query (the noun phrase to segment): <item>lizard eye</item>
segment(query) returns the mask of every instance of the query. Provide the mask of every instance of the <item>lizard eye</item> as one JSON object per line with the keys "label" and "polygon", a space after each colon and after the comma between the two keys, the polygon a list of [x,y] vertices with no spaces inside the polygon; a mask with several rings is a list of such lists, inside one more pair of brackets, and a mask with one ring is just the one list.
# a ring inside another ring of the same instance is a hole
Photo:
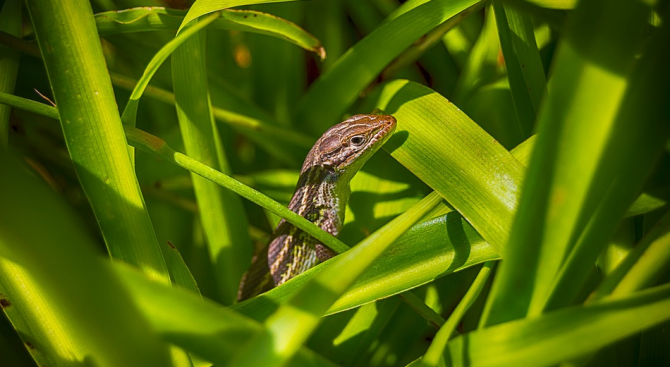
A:
{"label": "lizard eye", "polygon": [[365,143],[366,141],[366,139],[364,135],[357,135],[350,138],[350,143],[355,146],[359,146]]}

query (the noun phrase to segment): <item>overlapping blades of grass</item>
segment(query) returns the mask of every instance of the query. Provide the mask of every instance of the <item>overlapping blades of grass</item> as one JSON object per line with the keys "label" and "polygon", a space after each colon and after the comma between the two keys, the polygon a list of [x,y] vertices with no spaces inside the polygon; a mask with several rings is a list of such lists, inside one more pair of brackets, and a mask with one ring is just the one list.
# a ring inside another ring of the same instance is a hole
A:
{"label": "overlapping blades of grass", "polygon": [[304,285],[287,303],[280,305],[278,310],[265,321],[266,328],[260,332],[245,346],[229,364],[231,366],[247,365],[254,366],[276,366],[285,365],[288,359],[292,358],[318,325],[320,319],[331,306],[375,260],[404,232],[442,200],[437,193],[433,192],[400,216],[396,218],[364,240],[351,250],[333,259],[323,271]]}
{"label": "overlapping blades of grass", "polygon": [[[219,365],[227,363],[252,335],[262,329],[261,324],[212,302],[184,289],[172,288],[150,281],[137,272],[119,263],[115,268],[117,274],[124,283],[136,303],[151,325],[164,339]],[[306,348],[301,348],[291,362],[301,366],[335,366],[331,362]]]}
{"label": "overlapping blades of grass", "polygon": [[122,285],[114,275],[109,261],[94,252],[95,243],[70,207],[49,187],[3,151],[0,155],[0,200],[3,204],[0,216],[0,287],[2,306],[37,362],[54,366],[75,366],[90,360],[101,366],[127,366],[168,365],[167,348],[158,338],[132,301]]}
{"label": "overlapping blades of grass", "polygon": [[[670,41],[670,27],[666,22],[657,30],[644,49],[644,54],[637,61],[632,73],[628,76],[629,84],[614,122],[613,132],[604,147],[603,160],[598,166],[593,186],[590,190],[588,200],[599,202],[585,229],[571,251],[552,286],[551,295],[544,305],[544,310],[553,309],[566,305],[575,298],[577,291],[574,286],[575,280],[579,281],[587,277],[586,265],[597,257],[608,238],[615,230],[622,215],[640,192],[662,153],[670,135],[670,126],[666,123],[670,118],[670,108],[667,103],[667,99],[670,95],[670,71],[666,66],[670,61],[670,51],[665,47]],[[661,276],[668,257],[667,252],[655,252],[654,259],[648,265],[640,264],[635,269],[635,278],[644,278],[657,279]],[[652,281],[642,282],[639,287],[652,285]],[[627,293],[641,288],[629,287]],[[606,195],[601,194],[602,188],[606,188]],[[670,17],[670,10],[666,10],[665,15]],[[617,162],[616,165],[606,164],[611,161]]]}
{"label": "overlapping blades of grass", "polygon": [[[157,52],[147,66],[142,76],[134,87],[123,114],[123,123],[134,127],[140,99],[148,86],[149,82],[163,62],[185,41],[210,25],[220,29],[235,29],[270,35],[290,42],[325,57],[325,52],[319,40],[293,23],[264,13],[245,11],[229,11],[224,13],[212,14],[180,32],[177,36]],[[281,143],[281,139],[304,147],[306,138],[300,134],[282,130],[270,124],[268,119],[240,115],[229,109],[215,109],[216,117],[227,122],[258,143],[262,147],[286,162],[295,162],[295,153]],[[98,24],[110,34],[126,31],[133,32],[161,29],[170,26],[176,27],[175,11],[162,8],[142,8],[119,12],[102,13],[97,16]],[[136,23],[146,21],[148,25],[139,24],[136,28]],[[151,26],[157,23],[163,26]]]}
{"label": "overlapping blades of grass", "polygon": [[[246,269],[252,255],[252,249],[247,229],[248,225],[246,213],[239,197],[215,184],[195,174],[192,174],[195,195],[213,269],[216,276],[215,283],[218,288],[218,299],[226,305],[233,302],[237,293],[237,287],[242,275]],[[181,132],[188,155],[225,173],[230,174],[229,164],[222,143],[219,131],[214,121],[211,107],[204,53],[205,32],[201,32],[188,40],[174,52],[172,59],[173,82],[177,112]]]}
{"label": "overlapping blades of grass", "polygon": [[546,80],[539,52],[537,48],[532,20],[529,15],[507,5],[500,1],[494,1],[493,6],[497,23],[501,46],[504,57],[515,109],[524,137],[528,137],[532,133],[541,100],[546,93]]}
{"label": "overlapping blades of grass", "polygon": [[589,306],[568,308],[548,313],[539,317],[509,322],[457,337],[447,345],[448,352],[444,356],[451,366],[526,366],[530,367],[554,365],[595,351],[605,346],[670,319],[670,286],[664,285],[624,297],[595,303]]}
{"label": "overlapping blades of grass", "polygon": [[328,127],[338,121],[363,90],[371,83],[388,64],[415,41],[435,27],[476,3],[476,0],[433,0],[420,5],[386,22],[346,52],[328,72],[324,74],[313,84],[301,103],[301,109],[298,114],[299,122],[313,133],[320,133]]}
{"label": "overlapping blades of grass", "polygon": [[[555,62],[554,83],[539,117],[540,129],[523,190],[524,194],[509,240],[510,246],[493,288],[489,317],[486,324],[491,325],[525,316],[539,314],[544,308],[557,274],[567,256],[586,228],[601,219],[608,218],[608,225],[598,228],[595,238],[590,238],[590,247],[596,255],[581,257],[575,264],[586,270],[594,263],[600,247],[605,244],[614,227],[634,198],[622,197],[609,201],[617,205],[602,213],[598,208],[607,193],[623,181],[617,182],[619,173],[625,173],[638,183],[629,187],[635,188],[644,181],[645,175],[632,175],[620,170],[623,165],[636,164],[635,159],[624,157],[630,145],[621,147],[623,156],[607,156],[612,132],[627,134],[622,130],[615,130],[615,119],[629,83],[628,76],[648,10],[643,4],[631,1],[620,8],[604,11],[598,2],[587,2],[575,11],[567,38],[562,44]],[[571,302],[586,274],[582,272],[563,279],[568,282],[573,295],[564,294],[563,304]]]}
{"label": "overlapping blades of grass", "polygon": [[[247,10],[226,10],[219,13],[220,17],[211,24],[212,29],[232,30],[262,34],[288,41],[306,50],[317,53],[321,58],[325,58],[325,51],[318,39],[295,24],[284,19],[262,12]],[[97,28],[101,36],[123,33],[129,33],[172,29],[176,30],[183,21],[186,11],[159,7],[144,7],[100,13],[95,15]]]}

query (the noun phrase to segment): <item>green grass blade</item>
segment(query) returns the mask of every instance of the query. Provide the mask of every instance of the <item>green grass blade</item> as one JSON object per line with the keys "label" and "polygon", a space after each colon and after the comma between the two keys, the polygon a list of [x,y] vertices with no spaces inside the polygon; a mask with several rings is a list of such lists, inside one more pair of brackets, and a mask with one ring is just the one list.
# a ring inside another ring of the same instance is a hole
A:
{"label": "green grass blade", "polygon": [[[318,39],[295,24],[284,19],[262,12],[247,10],[227,10],[220,13],[220,17],[211,24],[211,29],[232,30],[262,34],[288,41],[325,59],[325,51]],[[97,28],[101,36],[123,33],[129,33],[171,29],[177,30],[187,12],[185,11],[159,7],[143,7],[129,9],[122,11],[114,11],[95,14]]]}
{"label": "green grass blade", "polygon": [[566,10],[575,8],[577,4],[577,0],[528,0],[529,3],[542,7],[550,9],[566,9]]}
{"label": "green grass blade", "polygon": [[490,6],[486,8],[484,23],[481,30],[465,60],[461,73],[458,78],[452,98],[455,103],[459,105],[469,100],[476,91],[485,84],[489,83],[502,74],[498,59],[500,47],[497,26],[493,12]]}
{"label": "green grass blade", "polygon": [[[80,181],[95,214],[109,251],[114,257],[140,267],[153,277],[169,282],[167,270],[129,158],[124,134],[102,52],[89,5],[86,1],[52,2],[35,0],[28,3],[28,7],[49,76],[55,100],[59,108],[61,124],[70,155]],[[75,48],[73,44],[81,45]]]}
{"label": "green grass blade", "polygon": [[453,17],[436,27],[411,46],[390,64],[384,71],[382,75],[383,79],[390,79],[396,72],[409,66],[417,62],[421,56],[443,39],[444,35],[451,30],[456,27],[467,18],[470,14],[479,12],[484,6],[485,2],[479,2],[462,11],[458,17]]}
{"label": "green grass blade", "polygon": [[[236,296],[239,282],[251,259],[252,248],[247,229],[248,225],[246,214],[239,197],[215,184],[193,173],[194,190],[214,272],[220,300],[225,304],[231,304]],[[186,150],[188,155],[202,162],[225,173],[230,173],[230,167],[224,151],[218,129],[213,118],[205,65],[204,48],[205,33],[201,32],[187,41],[173,53],[172,67],[177,113]]]}
{"label": "green grass blade", "polygon": [[[569,33],[558,52],[552,85],[539,117],[539,131],[523,190],[523,195],[510,235],[508,252],[502,256],[507,260],[502,264],[492,290],[489,325],[522,317],[530,312],[536,316],[539,305],[543,305],[555,276],[569,250],[595,209],[594,202],[585,200],[593,181],[596,167],[600,164],[609,133],[612,129],[617,110],[627,87],[626,75],[631,66],[646,12],[643,5],[631,1],[623,8],[608,8],[611,12],[602,12],[596,2],[587,2],[575,12]],[[598,32],[589,32],[589,37],[583,36],[587,29],[598,29]]]}
{"label": "green grass blade", "polygon": [[536,318],[514,321],[476,331],[456,338],[448,344],[449,351],[445,358],[453,366],[546,366],[554,365],[562,361],[569,360],[596,351],[600,348],[670,319],[670,287],[666,285],[633,294],[627,297],[598,302],[588,306],[573,307],[549,313]]}
{"label": "green grass blade", "polygon": [[526,138],[531,135],[542,98],[546,93],[546,82],[544,70],[536,42],[533,24],[530,16],[497,0],[493,4],[502,51],[504,56],[514,104],[521,130]]}
{"label": "green grass blade", "polygon": [[204,19],[178,35],[156,53],[145,69],[142,76],[138,81],[133,90],[123,113],[123,123],[130,126],[135,126],[135,122],[140,99],[147,87],[151,79],[167,58],[174,53],[177,48],[200,31],[209,25],[217,19],[218,15],[214,14]]}
{"label": "green grass blade", "polygon": [[662,275],[668,256],[668,235],[670,232],[670,212],[666,212],[656,225],[651,229],[613,272],[607,276],[589,298],[589,301],[599,300],[611,294],[620,295],[624,295],[641,289],[645,286],[650,285],[660,275]]}
{"label": "green grass blade", "polygon": [[494,262],[486,262],[465,295],[456,308],[449,317],[445,325],[441,327],[432,342],[428,350],[422,359],[422,365],[427,366],[438,366],[448,341],[452,335],[464,315],[477,298],[484,287],[493,268]]}
{"label": "green grass blade", "polygon": [[239,6],[261,4],[281,2],[292,1],[296,0],[196,0],[190,8],[179,29],[179,32],[187,26],[192,21],[207,14],[226,9]]}
{"label": "green grass blade", "polygon": [[167,243],[168,248],[166,252],[166,262],[174,284],[199,295],[201,294],[197,283],[191,272],[176,246],[169,242]]}
{"label": "green grass blade", "polygon": [[435,27],[476,3],[476,0],[460,0],[456,1],[434,0],[421,5],[385,23],[346,52],[329,71],[322,75],[312,86],[301,102],[301,108],[298,114],[298,120],[313,133],[319,133],[339,120],[349,107],[358,97],[361,91],[369,85],[387,65],[416,40]]}
{"label": "green grass blade", "polygon": [[518,191],[525,168],[505,149],[454,105],[430,89],[414,83],[405,81],[394,81],[384,86],[380,97],[376,105],[387,113],[392,114],[399,120],[395,135],[386,147],[397,160],[440,194],[463,215],[484,238],[501,254],[507,240],[509,229],[516,206]]}
{"label": "green grass blade", "polygon": [[[0,45],[0,92],[13,93],[15,85],[19,63],[19,52]],[[21,2],[17,0],[9,0],[4,3],[0,12],[0,30],[15,36],[21,37]],[[0,150],[7,149],[9,128],[9,120],[11,108],[3,104],[0,108]]]}
{"label": "green grass blade", "polygon": [[94,251],[96,244],[67,203],[24,167],[11,159],[6,153],[1,153],[0,160],[0,200],[4,205],[0,213],[0,285],[2,295],[2,306],[37,361],[43,361],[55,366],[80,366],[86,358],[101,366],[127,366],[168,365],[167,349],[141,315],[112,271],[110,261]]}

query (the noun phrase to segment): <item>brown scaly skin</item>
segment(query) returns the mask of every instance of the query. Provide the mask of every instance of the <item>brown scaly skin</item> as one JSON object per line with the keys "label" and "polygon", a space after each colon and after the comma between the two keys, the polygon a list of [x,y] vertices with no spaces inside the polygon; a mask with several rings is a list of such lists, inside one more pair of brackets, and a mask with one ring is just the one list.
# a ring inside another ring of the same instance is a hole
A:
{"label": "brown scaly skin", "polygon": [[[306,157],[296,189],[290,202],[288,208],[312,222],[330,234],[337,236],[343,223],[346,204],[350,194],[349,182],[371,155],[377,151],[393,133],[397,122],[394,117],[387,115],[355,115],[345,121],[330,128],[315,144]],[[249,271],[243,276],[238,293],[238,301],[244,300],[264,292],[287,281],[293,277],[334,256],[334,252],[301,230],[282,219],[275,230],[270,244],[254,257]]]}

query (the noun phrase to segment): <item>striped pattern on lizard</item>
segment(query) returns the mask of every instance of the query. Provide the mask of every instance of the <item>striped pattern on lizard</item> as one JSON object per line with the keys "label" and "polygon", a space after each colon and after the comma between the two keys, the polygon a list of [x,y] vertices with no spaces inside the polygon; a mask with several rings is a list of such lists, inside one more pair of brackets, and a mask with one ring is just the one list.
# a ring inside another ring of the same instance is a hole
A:
{"label": "striped pattern on lizard", "polygon": [[[388,115],[356,115],[328,129],[311,149],[304,162],[296,189],[290,202],[288,208],[312,222],[330,234],[337,236],[343,223],[346,204],[350,194],[349,182],[365,163],[390,137],[396,126],[395,118]],[[278,224],[273,234],[271,242],[253,259],[250,269],[243,275],[238,292],[238,301],[247,299],[282,284],[319,263],[333,257],[335,253],[317,240],[283,219]]]}

